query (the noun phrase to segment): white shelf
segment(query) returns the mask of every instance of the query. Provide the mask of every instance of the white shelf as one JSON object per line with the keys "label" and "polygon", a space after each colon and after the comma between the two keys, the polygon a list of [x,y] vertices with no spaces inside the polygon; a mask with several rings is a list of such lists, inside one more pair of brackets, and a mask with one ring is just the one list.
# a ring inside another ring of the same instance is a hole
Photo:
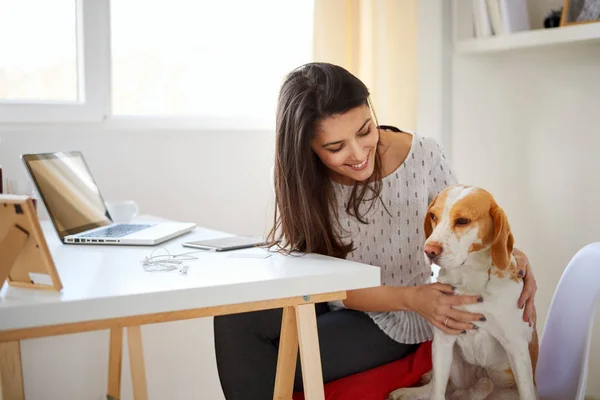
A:
{"label": "white shelf", "polygon": [[460,54],[474,54],[507,51],[575,43],[583,43],[600,42],[600,23],[588,23],[557,28],[543,29],[515,33],[509,35],[463,40],[456,42],[455,47],[455,53]]}

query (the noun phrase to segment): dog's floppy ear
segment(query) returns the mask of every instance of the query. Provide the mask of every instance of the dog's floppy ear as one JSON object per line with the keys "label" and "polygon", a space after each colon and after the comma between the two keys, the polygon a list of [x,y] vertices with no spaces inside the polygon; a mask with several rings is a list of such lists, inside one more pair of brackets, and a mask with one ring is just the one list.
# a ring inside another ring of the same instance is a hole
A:
{"label": "dog's floppy ear", "polygon": [[424,225],[425,239],[429,238],[433,231],[432,226],[430,215],[430,211],[435,204],[438,198],[439,194],[434,197],[429,206],[426,214],[424,220]]}
{"label": "dog's floppy ear", "polygon": [[494,224],[494,236],[491,248],[491,255],[492,261],[495,267],[503,270],[509,268],[513,248],[514,240],[505,212],[494,202],[493,202],[490,209],[490,214]]}

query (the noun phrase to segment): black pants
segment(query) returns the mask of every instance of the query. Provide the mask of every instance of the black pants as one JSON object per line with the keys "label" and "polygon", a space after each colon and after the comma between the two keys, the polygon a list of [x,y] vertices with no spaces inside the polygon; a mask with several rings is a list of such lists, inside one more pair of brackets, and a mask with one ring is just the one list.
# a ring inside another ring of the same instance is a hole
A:
{"label": "black pants", "polygon": [[[273,397],[281,323],[282,309],[277,309],[214,317],[214,327],[217,365],[222,388],[227,400],[267,400]],[[324,383],[379,366],[404,357],[417,349],[418,345],[408,345],[399,343],[390,338],[364,313],[351,310],[330,311],[325,303],[316,305],[319,342]],[[294,391],[302,391],[302,381],[300,360],[298,356],[294,387]]]}

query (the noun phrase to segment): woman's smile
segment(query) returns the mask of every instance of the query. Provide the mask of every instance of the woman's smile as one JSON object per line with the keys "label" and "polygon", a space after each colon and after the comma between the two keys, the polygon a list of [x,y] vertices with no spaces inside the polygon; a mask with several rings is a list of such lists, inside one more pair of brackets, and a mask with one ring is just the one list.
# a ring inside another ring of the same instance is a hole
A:
{"label": "woman's smile", "polygon": [[353,170],[358,171],[365,169],[367,167],[369,158],[371,152],[369,151],[365,160],[357,164],[345,164],[348,166],[353,169]]}

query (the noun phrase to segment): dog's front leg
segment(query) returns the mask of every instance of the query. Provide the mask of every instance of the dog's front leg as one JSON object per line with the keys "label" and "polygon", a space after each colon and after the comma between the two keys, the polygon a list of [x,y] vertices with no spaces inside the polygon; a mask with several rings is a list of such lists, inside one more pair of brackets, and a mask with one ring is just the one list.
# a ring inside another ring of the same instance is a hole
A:
{"label": "dog's front leg", "polygon": [[436,331],[432,345],[433,365],[432,395],[430,400],[445,400],[445,395],[450,373],[450,369],[452,364],[453,354],[453,348],[457,339],[457,335],[448,335],[434,327],[438,331]]}
{"label": "dog's front leg", "polygon": [[528,343],[524,340],[513,340],[513,338],[506,338],[505,350],[506,350],[512,368],[519,393],[519,398],[525,400],[533,400],[537,399],[534,382],[531,360],[528,347]]}
{"label": "dog's front leg", "polygon": [[522,321],[520,313],[518,313],[515,319],[503,318],[503,324],[495,318],[491,318],[486,322],[488,331],[497,339],[506,352],[519,394],[519,398],[523,400],[533,400],[537,399],[536,391],[534,383],[533,371],[529,349],[529,344],[527,338],[527,332],[523,332],[526,323]]}

